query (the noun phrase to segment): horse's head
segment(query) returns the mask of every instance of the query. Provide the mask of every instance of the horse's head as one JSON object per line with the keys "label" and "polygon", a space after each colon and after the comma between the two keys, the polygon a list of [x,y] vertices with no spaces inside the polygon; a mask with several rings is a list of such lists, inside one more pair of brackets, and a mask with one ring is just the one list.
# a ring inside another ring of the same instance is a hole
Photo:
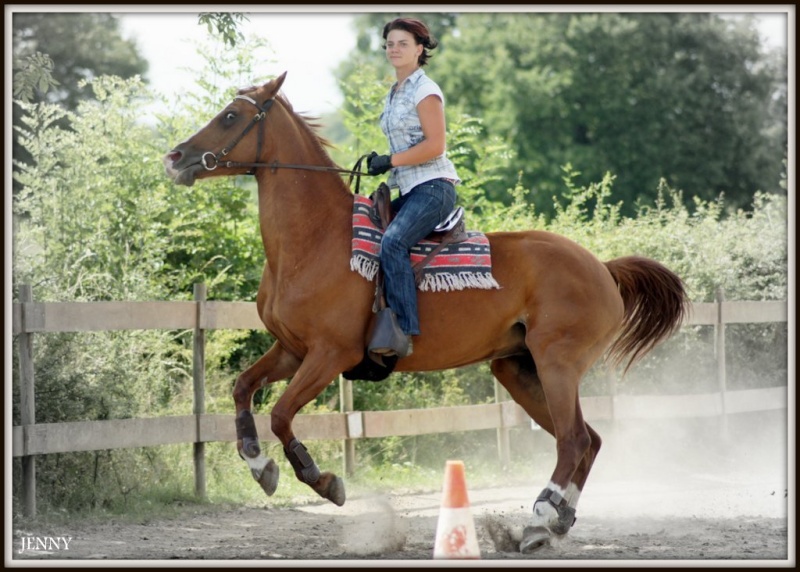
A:
{"label": "horse's head", "polygon": [[215,176],[242,174],[250,171],[250,166],[238,164],[260,162],[265,144],[265,119],[286,77],[285,73],[259,87],[253,87],[240,90],[236,97],[202,129],[167,153],[163,160],[167,174],[176,184],[192,186],[197,179]]}

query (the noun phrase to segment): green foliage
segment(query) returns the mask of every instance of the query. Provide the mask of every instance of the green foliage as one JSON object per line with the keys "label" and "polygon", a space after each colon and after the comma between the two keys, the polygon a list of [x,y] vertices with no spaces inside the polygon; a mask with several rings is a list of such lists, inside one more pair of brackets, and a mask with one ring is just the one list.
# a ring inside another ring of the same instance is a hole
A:
{"label": "green foliage", "polygon": [[36,52],[26,58],[21,63],[18,70],[14,75],[14,85],[13,94],[14,98],[27,102],[33,100],[35,92],[45,93],[52,88],[60,85],[58,81],[53,78],[54,63],[48,55]]}
{"label": "green foliage", "polygon": [[11,25],[14,67],[16,68],[37,53],[46,54],[53,63],[51,71],[52,78],[57,82],[58,90],[39,89],[35,95],[35,101],[48,101],[63,104],[66,109],[75,110],[80,99],[92,99],[92,91],[83,91],[80,86],[81,80],[90,80],[103,75],[113,75],[126,78],[142,75],[147,71],[148,64],[138,53],[135,42],[122,38],[119,21],[114,14],[90,12],[80,13],[52,12],[18,12],[13,14]]}
{"label": "green foliage", "polygon": [[348,79],[340,84],[345,98],[345,103],[341,113],[343,126],[349,134],[344,144],[344,149],[335,149],[331,156],[337,163],[348,165],[356,158],[373,151],[381,153],[389,151],[386,140],[381,131],[379,121],[383,108],[382,102],[386,95],[386,76],[380,82],[378,68],[367,62],[362,62]]}
{"label": "green foliage", "polygon": [[[138,53],[135,43],[122,38],[117,18],[112,14],[89,13],[71,13],[17,12],[12,15],[12,63],[14,71],[13,94],[18,100],[31,103],[46,102],[57,103],[67,110],[75,111],[80,101],[94,97],[92,90],[86,90],[83,82],[104,75],[110,75],[128,78],[140,76],[146,72],[148,64]],[[17,128],[22,126],[21,119],[23,112],[18,105],[12,105],[13,133],[13,157],[31,163],[32,159],[17,138]],[[19,192],[19,182],[13,180],[13,193]],[[67,117],[60,119],[66,127]]]}
{"label": "green foliage", "polygon": [[214,12],[210,13],[200,13],[198,17],[198,23],[205,24],[210,35],[218,35],[229,48],[235,48],[237,43],[244,40],[244,36],[238,28],[242,21],[248,20],[246,16],[240,13],[220,12]]}
{"label": "green foliage", "polygon": [[[23,186],[14,204],[16,213],[28,215],[30,222],[26,233],[21,233],[18,248],[32,250],[32,256],[18,258],[17,278],[39,285],[42,277],[49,281],[41,294],[49,298],[77,300],[102,299],[114,295],[133,300],[162,293],[151,275],[160,267],[159,251],[167,246],[169,237],[158,233],[158,216],[167,206],[167,187],[157,160],[161,150],[156,147],[149,129],[137,123],[137,99],[145,95],[139,79],[126,81],[106,76],[93,83],[97,100],[81,102],[75,114],[51,105],[23,106],[28,112],[19,139],[34,159],[32,164],[17,163],[16,180]],[[134,158],[151,158],[150,169],[127,170]],[[61,118],[67,118],[73,128],[67,130],[59,126]]]}
{"label": "green foliage", "polygon": [[[487,196],[510,203],[504,192],[518,181],[531,191],[526,197],[544,216],[554,215],[552,196],[562,192],[560,167],[572,163],[580,172],[583,186],[599,180],[609,171],[615,174],[614,198],[627,216],[635,216],[637,200],[655,204],[660,179],[686,191],[686,206],[691,207],[694,196],[711,202],[724,191],[728,209],[748,208],[755,191],[776,192],[787,150],[786,56],[763,51],[751,18],[694,13],[469,13],[459,15],[431,13],[420,16],[439,32],[440,43],[427,71],[442,86],[449,107],[459,106],[466,114],[483,119],[487,134],[506,141],[516,157],[484,188]],[[382,25],[395,15],[374,14],[358,18],[357,56],[388,66],[378,46]],[[338,70],[344,82],[356,66],[349,62]]]}

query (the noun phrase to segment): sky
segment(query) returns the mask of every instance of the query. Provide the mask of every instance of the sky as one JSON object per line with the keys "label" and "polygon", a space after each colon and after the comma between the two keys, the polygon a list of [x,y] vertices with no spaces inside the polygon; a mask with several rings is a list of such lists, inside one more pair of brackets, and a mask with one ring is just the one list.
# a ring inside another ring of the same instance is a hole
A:
{"label": "sky", "polygon": [[[257,70],[265,75],[244,82],[241,87],[288,72],[283,88],[284,93],[297,111],[319,116],[337,109],[343,100],[332,70],[355,48],[355,34],[352,25],[353,15],[345,13],[309,14],[287,13],[249,13],[240,28],[246,37],[256,34],[270,43],[273,61],[264,62]],[[148,77],[151,87],[166,95],[179,94],[190,87],[195,77],[189,70],[199,70],[204,60],[196,51],[195,43],[208,36],[207,26],[198,24],[197,13],[152,13],[119,13],[123,35],[136,40],[141,54],[149,63]],[[254,9],[248,6],[244,10]]]}
{"label": "sky", "polygon": [[[241,26],[247,36],[257,34],[269,42],[277,62],[264,62],[262,78],[254,78],[245,85],[288,71],[283,91],[296,110],[314,116],[320,116],[337,110],[343,99],[332,71],[345,59],[355,47],[354,14],[335,6],[316,6],[314,13],[301,6],[284,6],[282,12],[276,12],[280,6],[261,7],[271,12],[254,13],[258,6],[226,6],[226,10],[247,12],[248,21]],[[193,42],[207,36],[206,27],[198,24],[196,12],[190,12],[182,7],[134,6],[137,12],[119,11],[124,36],[136,39],[141,53],[149,63],[148,79],[154,89],[168,96],[185,92],[193,82],[193,74],[183,68],[198,69],[203,59],[197,54]],[[768,46],[786,47],[787,7],[735,6],[731,11],[747,11],[761,14],[761,32]],[[689,6],[690,10],[724,12],[725,6]],[[464,5],[460,10],[485,11],[498,8]],[[761,11],[780,9],[780,13],[767,14]],[[510,6],[514,10],[526,9],[524,6]],[[353,6],[355,10],[363,11],[364,6]],[[377,6],[379,10],[397,9]]]}

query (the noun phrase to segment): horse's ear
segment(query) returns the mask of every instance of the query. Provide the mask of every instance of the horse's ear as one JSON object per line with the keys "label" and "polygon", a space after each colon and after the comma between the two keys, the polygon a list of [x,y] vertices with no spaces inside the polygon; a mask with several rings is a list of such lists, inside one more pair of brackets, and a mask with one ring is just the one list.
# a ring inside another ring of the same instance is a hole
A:
{"label": "horse's ear", "polygon": [[270,95],[270,97],[273,97],[279,92],[288,72],[284,72],[276,78],[266,83],[263,87]]}

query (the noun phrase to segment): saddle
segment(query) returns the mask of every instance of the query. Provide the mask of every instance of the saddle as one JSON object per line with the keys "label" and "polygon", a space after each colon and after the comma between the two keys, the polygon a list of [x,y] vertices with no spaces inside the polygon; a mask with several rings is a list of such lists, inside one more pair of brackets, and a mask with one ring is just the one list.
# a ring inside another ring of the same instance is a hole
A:
{"label": "saddle", "polygon": [[[463,207],[458,207],[452,211],[449,216],[424,239],[438,244],[425,258],[412,266],[418,284],[422,278],[422,269],[447,245],[463,242],[468,239],[464,218],[465,214]],[[378,188],[370,197],[373,203],[369,216],[378,228],[385,231],[393,219],[396,213],[392,209],[390,189],[385,183],[381,183]]]}

